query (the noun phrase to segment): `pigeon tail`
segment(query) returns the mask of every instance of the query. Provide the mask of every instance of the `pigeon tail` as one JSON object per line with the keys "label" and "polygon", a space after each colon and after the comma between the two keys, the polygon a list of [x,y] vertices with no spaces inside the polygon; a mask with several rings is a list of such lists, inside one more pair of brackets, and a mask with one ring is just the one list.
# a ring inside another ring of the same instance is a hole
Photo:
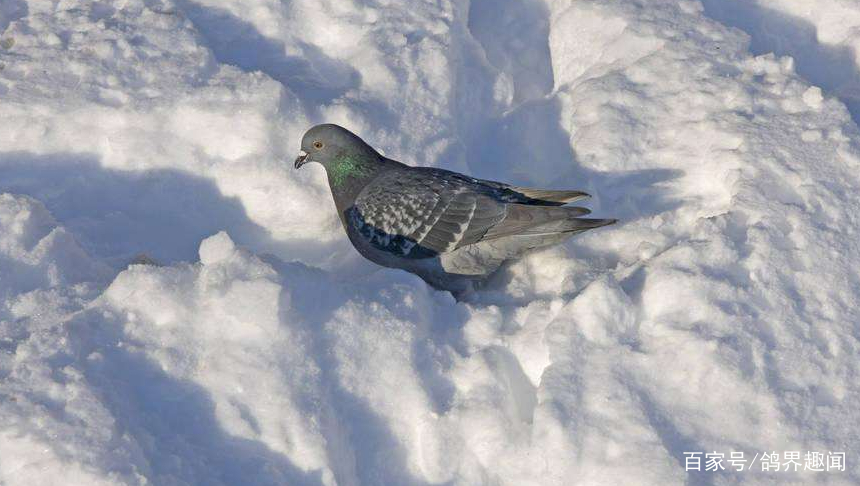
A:
{"label": "pigeon tail", "polygon": [[488,230],[482,239],[489,239],[522,234],[534,234],[557,233],[578,232],[614,223],[617,220],[609,219],[591,219],[578,217],[591,213],[588,209],[580,207],[567,207],[518,204],[509,204],[507,208],[505,219]]}
{"label": "pigeon tail", "polygon": [[562,205],[589,198],[589,194],[581,191],[571,190],[559,190],[537,189],[528,188],[516,186],[510,186],[509,189],[522,195],[531,200],[523,203],[534,205]]}
{"label": "pigeon tail", "polygon": [[[512,185],[494,181],[477,179],[476,182],[485,187],[491,188],[498,192],[498,196],[505,202],[519,204],[542,206],[560,206],[590,197],[590,194],[581,191],[573,190],[558,190],[530,188]],[[461,174],[452,173],[453,175],[463,177]]]}
{"label": "pigeon tail", "polygon": [[613,224],[618,221],[615,219],[572,218],[568,220],[560,220],[541,225],[535,226],[522,231],[519,235],[528,235],[532,236],[543,235],[572,233],[576,233]]}

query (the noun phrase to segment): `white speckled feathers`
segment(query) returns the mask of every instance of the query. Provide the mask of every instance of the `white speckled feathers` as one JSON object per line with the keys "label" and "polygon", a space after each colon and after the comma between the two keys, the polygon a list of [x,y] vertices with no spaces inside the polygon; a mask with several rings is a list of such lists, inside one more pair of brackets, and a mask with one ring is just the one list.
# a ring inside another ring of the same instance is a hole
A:
{"label": "white speckled feathers", "polygon": [[[474,187],[475,183],[467,178],[446,171],[418,168],[405,168],[385,173],[363,190],[356,199],[350,221],[358,232],[377,246],[403,256],[422,257],[444,252],[479,241],[492,227],[502,221],[506,215],[505,205]],[[415,245],[429,251],[413,252]]]}
{"label": "white speckled feathers", "polygon": [[575,191],[539,191],[549,199],[536,200],[523,193],[529,190],[490,181],[483,181],[445,170],[426,168],[402,167],[382,174],[361,191],[349,213],[348,222],[354,230],[378,249],[409,258],[425,258],[448,252],[485,240],[517,235],[539,235],[557,233],[576,232],[608,224],[614,220],[597,220],[576,218],[589,213],[588,209],[576,207],[559,207],[565,200],[582,198],[588,195]]}

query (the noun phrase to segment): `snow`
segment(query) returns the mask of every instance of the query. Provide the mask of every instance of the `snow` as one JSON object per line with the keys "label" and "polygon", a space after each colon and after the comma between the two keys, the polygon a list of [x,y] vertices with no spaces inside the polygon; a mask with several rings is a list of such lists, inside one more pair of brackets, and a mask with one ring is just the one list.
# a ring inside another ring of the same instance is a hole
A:
{"label": "snow", "polygon": [[[859,266],[860,262],[860,134],[857,118],[859,8],[848,0],[665,1],[527,0],[452,2],[273,0],[4,0],[0,5],[0,457],[0,484],[282,484],[301,485],[436,484],[853,484],[860,483]],[[345,241],[320,168],[291,169],[303,130],[322,121],[344,124],[394,158],[518,184],[588,190],[595,215],[620,218],[620,223],[510,264],[467,303],[433,290],[413,275],[368,264]],[[756,454],[791,451],[846,452],[846,471],[685,471],[684,451]]]}
{"label": "snow", "polygon": [[860,75],[858,51],[860,47],[860,32],[856,27],[860,21],[860,10],[855,2],[850,0],[824,0],[813,3],[806,0],[762,0],[746,1],[730,0],[724,1],[704,0],[705,13],[715,19],[745,31],[750,37],[750,50],[756,54],[772,52],[778,55],[789,55],[796,61],[796,71],[806,79],[842,100],[851,112],[855,122],[860,118]]}

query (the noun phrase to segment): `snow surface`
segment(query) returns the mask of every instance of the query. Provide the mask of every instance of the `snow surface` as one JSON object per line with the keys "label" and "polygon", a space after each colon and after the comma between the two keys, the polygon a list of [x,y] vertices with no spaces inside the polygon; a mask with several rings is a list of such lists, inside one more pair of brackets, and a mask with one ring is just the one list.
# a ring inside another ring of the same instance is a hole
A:
{"label": "snow surface", "polygon": [[[860,111],[860,4],[850,0],[502,0],[410,2],[403,0],[1,0],[0,10],[0,484],[310,485],[853,484],[860,482],[860,233],[860,132],[855,122]],[[518,184],[588,190],[596,215],[621,218],[621,223],[510,265],[469,303],[430,289],[418,277],[365,263],[343,238],[321,169],[291,170],[300,136],[312,123],[343,123],[394,158]],[[845,472],[685,472],[683,451],[756,453],[794,451],[846,451]],[[130,265],[142,253],[159,264]]]}

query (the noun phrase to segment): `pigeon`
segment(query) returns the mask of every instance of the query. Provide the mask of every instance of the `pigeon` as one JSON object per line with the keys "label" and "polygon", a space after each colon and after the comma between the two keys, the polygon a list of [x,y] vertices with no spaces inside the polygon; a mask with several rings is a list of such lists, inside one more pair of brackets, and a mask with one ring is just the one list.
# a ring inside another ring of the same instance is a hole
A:
{"label": "pigeon", "polygon": [[383,156],[355,134],[336,124],[321,124],[308,129],[301,142],[301,151],[294,164],[297,169],[310,162],[317,162],[325,168],[338,216],[352,245],[365,258],[382,266],[402,269],[417,275],[433,287],[457,294],[472,290],[507,261],[520,257],[529,251],[558,244],[578,233],[615,223],[616,219],[593,219],[580,217],[591,213],[587,208],[565,205],[589,197],[584,191],[533,189],[473,177],[440,168],[410,166]]}

